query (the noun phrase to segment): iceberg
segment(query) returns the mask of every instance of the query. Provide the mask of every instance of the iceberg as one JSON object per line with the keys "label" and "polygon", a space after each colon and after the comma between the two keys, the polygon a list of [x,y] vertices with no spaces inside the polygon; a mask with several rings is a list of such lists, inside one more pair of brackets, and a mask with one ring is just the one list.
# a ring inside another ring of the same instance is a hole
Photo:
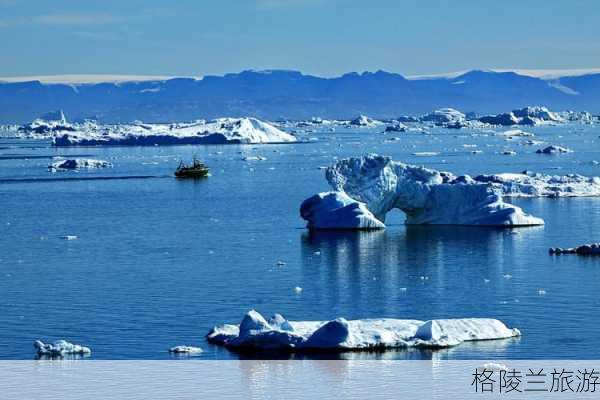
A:
{"label": "iceberg", "polygon": [[349,122],[349,125],[355,126],[368,127],[373,127],[382,124],[382,122],[380,121],[375,120],[364,115],[360,115],[354,119]]}
{"label": "iceberg", "polygon": [[420,120],[423,122],[432,122],[437,125],[441,125],[445,124],[450,123],[462,122],[466,120],[466,116],[461,112],[455,109],[451,108],[443,108],[434,111],[421,117]]}
{"label": "iceberg", "polygon": [[295,142],[296,138],[272,125],[254,118],[222,118],[211,121],[198,121],[191,123],[163,124],[147,124],[97,125],[90,123],[73,132],[55,132],[53,138],[53,146],[82,146],[105,145],[140,145],[201,144],[250,144]]}
{"label": "iceberg", "polygon": [[125,124],[99,124],[95,121],[89,120],[77,123],[69,123],[62,112],[45,117],[50,119],[37,119],[30,123],[17,128],[17,134],[22,137],[38,139],[51,139],[54,146],[130,145],[204,144],[251,144],[296,142],[296,137],[279,129],[273,125],[254,118],[221,118],[210,121],[199,120],[190,123],[154,124],[135,123]]}
{"label": "iceberg", "polygon": [[203,352],[203,350],[199,347],[190,346],[182,345],[178,345],[180,346],[176,346],[169,349],[169,352],[175,354],[197,354]]}
{"label": "iceberg", "polygon": [[[357,158],[342,159],[326,170],[326,178],[334,191],[327,193],[328,199],[334,203],[332,199],[345,199],[338,205],[329,206],[322,200],[323,194],[311,197],[302,203],[300,213],[303,218],[308,221],[308,229],[333,229],[339,226],[348,229],[359,229],[360,223],[368,220],[371,225],[371,215],[364,213],[368,211],[379,221],[384,224],[386,214],[393,209],[401,209],[406,215],[406,224],[438,224],[494,226],[519,226],[542,225],[543,220],[524,213],[521,208],[504,202],[501,189],[489,183],[478,182],[468,176],[457,177],[452,174],[393,161],[388,157],[371,154]],[[339,210],[352,202],[361,203],[353,207],[361,211],[351,216],[360,215],[348,223],[347,212],[343,213]],[[362,203],[366,208],[360,208]]]}
{"label": "iceberg", "polygon": [[490,175],[479,175],[474,178],[475,181],[489,184],[502,192],[503,196],[514,197],[587,197],[600,196],[600,177],[588,177],[577,174],[570,174],[561,176],[536,173],[529,171],[525,171],[522,173],[506,173]]}
{"label": "iceberg", "polygon": [[69,170],[84,169],[107,168],[112,167],[112,165],[109,161],[94,159],[74,158],[76,159],[61,159],[54,162],[47,168],[54,171]]}
{"label": "iceberg", "polygon": [[394,124],[386,126],[385,130],[384,131],[385,133],[390,132],[406,132],[408,129],[408,127],[402,123],[399,122]]}
{"label": "iceberg", "polygon": [[58,340],[51,344],[49,343],[45,343],[39,340],[34,341],[34,346],[39,356],[61,357],[65,355],[87,355],[91,354],[90,348],[83,346],[71,343],[64,340]]}
{"label": "iceberg", "polygon": [[592,244],[587,244],[579,246],[575,248],[550,248],[548,253],[555,255],[567,254],[588,255],[600,256],[600,243],[594,243]]}
{"label": "iceberg", "polygon": [[239,325],[227,324],[213,327],[207,335],[207,339],[210,343],[223,346],[235,351],[262,351],[267,350],[289,352],[332,351],[361,351],[416,347],[431,348],[444,348],[458,345],[466,341],[516,338],[521,334],[519,330],[509,328],[500,320],[484,318],[442,319],[428,321],[393,319],[389,318],[377,319],[347,320],[341,317],[330,321],[288,321],[278,313],[268,320],[255,310],[251,310],[244,317]]}
{"label": "iceberg", "polygon": [[537,155],[538,154],[554,154],[571,153],[574,151],[572,150],[564,147],[553,145],[551,145],[544,148],[545,149],[540,149],[536,150]]}
{"label": "iceberg", "polygon": [[[567,119],[560,115],[560,113],[556,113],[549,110],[545,107],[536,106],[534,107],[527,107],[520,109],[513,110],[512,112],[493,115],[484,116],[478,119],[480,122],[493,125],[507,126],[518,125],[527,125],[532,126],[544,124],[561,123],[567,122]],[[581,116],[567,113],[566,115],[572,115],[572,119],[568,119],[571,121],[577,121],[580,116],[582,119],[586,117],[583,113]]]}
{"label": "iceberg", "polygon": [[343,192],[323,192],[306,199],[301,205],[300,210],[301,217],[308,221],[308,229],[353,229],[362,230],[381,229],[386,226],[372,214],[367,208],[365,204],[351,198]]}

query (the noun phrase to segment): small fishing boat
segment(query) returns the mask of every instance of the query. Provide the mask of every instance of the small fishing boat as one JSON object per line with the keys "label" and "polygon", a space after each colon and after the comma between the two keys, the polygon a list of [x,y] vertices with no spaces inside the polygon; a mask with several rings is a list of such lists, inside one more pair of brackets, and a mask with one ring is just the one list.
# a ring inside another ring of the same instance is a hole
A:
{"label": "small fishing boat", "polygon": [[187,165],[182,160],[174,173],[177,178],[200,178],[209,176],[209,168],[202,162],[194,157],[191,165]]}

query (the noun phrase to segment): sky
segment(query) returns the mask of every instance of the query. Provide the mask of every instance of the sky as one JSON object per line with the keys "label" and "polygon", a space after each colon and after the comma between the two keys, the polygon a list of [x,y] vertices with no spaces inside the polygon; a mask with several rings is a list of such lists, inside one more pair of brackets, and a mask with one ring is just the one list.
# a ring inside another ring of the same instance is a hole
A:
{"label": "sky", "polygon": [[321,76],[335,76],[346,72],[384,70],[408,75],[431,74],[472,69],[502,68],[563,69],[600,67],[600,0],[522,0],[518,1],[504,0],[369,0],[180,0],[176,1],[132,0],[75,1],[71,0],[0,0],[0,77],[66,74],[120,74],[182,76],[218,75],[249,69],[291,69]]}

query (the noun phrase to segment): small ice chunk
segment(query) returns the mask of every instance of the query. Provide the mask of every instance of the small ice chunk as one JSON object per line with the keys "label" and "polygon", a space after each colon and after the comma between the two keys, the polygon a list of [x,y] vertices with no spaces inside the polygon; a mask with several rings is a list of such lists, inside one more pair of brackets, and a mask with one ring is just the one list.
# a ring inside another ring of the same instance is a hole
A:
{"label": "small ice chunk", "polygon": [[38,355],[43,356],[48,356],[52,357],[57,356],[61,357],[65,355],[87,355],[91,354],[90,348],[84,346],[71,343],[64,340],[59,340],[52,343],[45,343],[40,340],[36,340],[34,343],[34,347],[36,350]]}
{"label": "small ice chunk", "polygon": [[199,347],[190,346],[182,345],[178,345],[180,346],[176,346],[169,349],[169,352],[175,354],[195,354],[203,352],[203,350]]}
{"label": "small ice chunk", "polygon": [[65,235],[60,237],[62,238],[60,239],[69,240],[67,241],[77,240],[78,238],[78,236],[74,235]]}

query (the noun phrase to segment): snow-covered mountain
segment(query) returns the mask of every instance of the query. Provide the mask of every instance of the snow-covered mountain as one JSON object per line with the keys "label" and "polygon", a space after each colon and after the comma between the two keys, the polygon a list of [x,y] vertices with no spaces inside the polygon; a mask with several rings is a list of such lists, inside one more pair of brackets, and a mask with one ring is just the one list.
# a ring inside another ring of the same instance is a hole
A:
{"label": "snow-covered mountain", "polygon": [[406,78],[399,74],[384,72],[349,73],[339,77],[325,78],[303,74],[296,71],[273,70],[269,71],[251,71],[198,78],[133,77],[129,82],[123,75],[117,78],[87,77],[79,82],[76,77],[31,80],[12,78],[8,81],[0,81],[0,123],[24,123],[52,110],[62,109],[73,119],[95,118],[102,122],[128,122],[139,120],[150,122],[179,121],[226,116],[253,116],[269,120],[284,119],[309,119],[315,115],[325,118],[351,118],[363,114],[378,118],[388,118],[425,113],[433,109],[452,107],[466,112],[471,111],[483,114],[497,113],[534,104],[542,104],[554,109],[586,110],[596,114],[600,112],[600,73],[575,71],[572,75],[531,73],[527,75],[509,71],[471,71],[459,74]]}

